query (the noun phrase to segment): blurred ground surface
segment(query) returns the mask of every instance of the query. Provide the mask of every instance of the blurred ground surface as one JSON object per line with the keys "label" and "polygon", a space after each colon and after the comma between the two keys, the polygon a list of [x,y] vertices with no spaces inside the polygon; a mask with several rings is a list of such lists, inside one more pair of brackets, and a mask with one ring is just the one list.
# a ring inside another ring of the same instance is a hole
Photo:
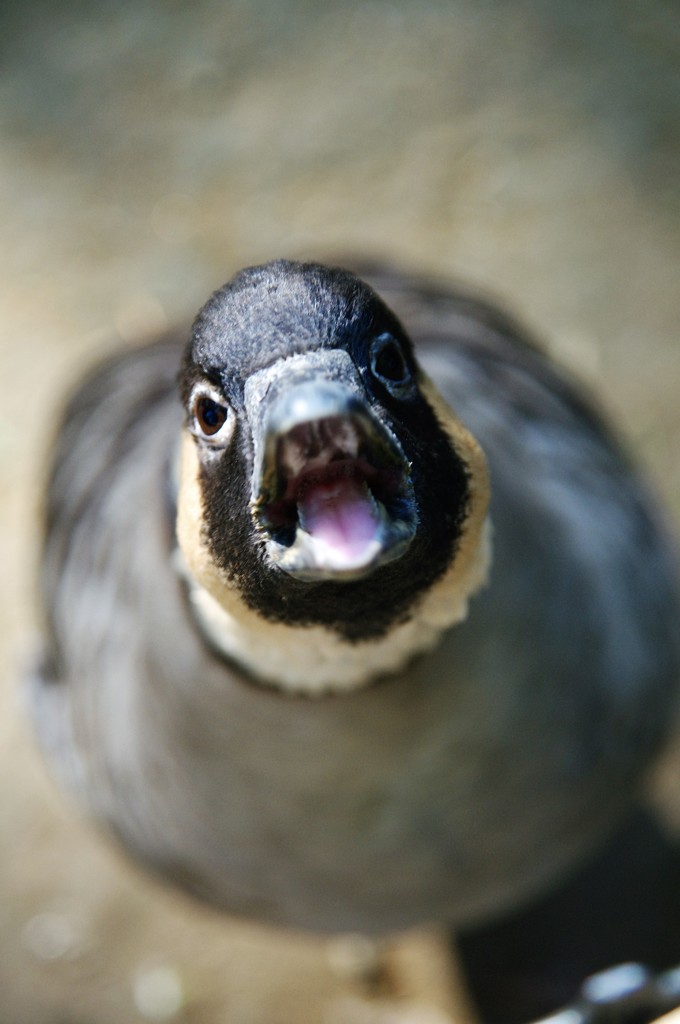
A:
{"label": "blurred ground surface", "polygon": [[[47,780],[19,710],[17,679],[35,628],[33,579],[39,482],[59,402],[83,366],[114,345],[191,315],[209,292],[241,265],[279,255],[371,254],[453,276],[502,296],[565,359],[591,380],[645,462],[677,522],[680,517],[680,351],[678,344],[680,245],[680,18],[675,0],[517,0],[441,0],[314,3],[310,0],[83,3],[39,1],[0,8],[0,350],[3,386],[0,407],[0,563],[2,570],[0,765],[0,1024],[109,1024],[167,1018],[199,1024],[355,1024],[362,987],[345,979],[329,944],[216,919],[142,878],[81,823]],[[658,799],[672,808],[672,757],[657,786]]]}

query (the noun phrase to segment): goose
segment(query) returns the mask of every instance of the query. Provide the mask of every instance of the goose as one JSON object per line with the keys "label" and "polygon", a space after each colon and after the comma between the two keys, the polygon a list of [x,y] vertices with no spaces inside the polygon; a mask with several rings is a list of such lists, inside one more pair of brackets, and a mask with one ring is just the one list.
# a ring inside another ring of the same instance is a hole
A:
{"label": "goose", "polygon": [[378,935],[435,921],[466,935],[543,897],[588,862],[628,817],[673,716],[680,662],[680,604],[673,542],[652,495],[592,401],[506,314],[460,290],[388,268],[374,267],[362,275],[316,263],[279,260],[240,271],[202,306],[188,338],[181,330],[116,354],[89,374],[70,399],[56,437],[46,501],[41,581],[45,649],[29,688],[29,707],[42,748],[57,778],[83,808],[149,869],[223,911],[290,928]]}

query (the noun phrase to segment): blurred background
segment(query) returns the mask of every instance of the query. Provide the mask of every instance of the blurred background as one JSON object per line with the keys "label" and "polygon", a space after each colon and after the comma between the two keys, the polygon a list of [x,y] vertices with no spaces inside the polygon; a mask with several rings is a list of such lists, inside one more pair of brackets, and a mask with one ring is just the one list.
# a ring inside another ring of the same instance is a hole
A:
{"label": "blurred background", "polygon": [[[32,653],[37,622],[34,584],[40,487],[59,405],[83,368],[114,347],[191,317],[210,291],[241,266],[276,256],[376,256],[461,281],[500,299],[596,390],[651,476],[676,523],[680,522],[680,285],[680,14],[676,0],[380,0],[212,0],[103,3],[37,0],[0,6],[0,353],[3,385],[0,406],[0,565],[2,569],[0,764],[0,1024],[115,1024],[158,1019],[207,1024],[350,1024],[388,1020],[378,1006],[368,1012],[366,984],[358,980],[361,949],[224,921],[144,878],[83,824],[47,778],[21,711],[20,676]],[[434,963],[427,937],[402,960],[400,1021],[440,1022],[436,1008],[408,1002],[410,963]],[[678,756],[672,753],[655,780],[654,799],[677,821],[671,782]]]}

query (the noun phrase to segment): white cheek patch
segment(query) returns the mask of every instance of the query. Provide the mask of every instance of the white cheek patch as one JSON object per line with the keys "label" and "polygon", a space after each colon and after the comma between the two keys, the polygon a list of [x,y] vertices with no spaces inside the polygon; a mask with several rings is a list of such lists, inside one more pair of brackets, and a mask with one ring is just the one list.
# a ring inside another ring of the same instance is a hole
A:
{"label": "white cheek patch", "polygon": [[396,626],[380,639],[354,643],[344,640],[332,631],[321,626],[299,627],[267,621],[246,607],[235,589],[223,593],[219,601],[193,579],[179,550],[177,554],[177,569],[188,579],[191,602],[198,623],[216,649],[239,665],[252,677],[288,692],[312,696],[355,691],[381,676],[398,671],[417,655],[433,648],[443,632],[467,618],[470,597],[487,581],[491,558],[491,524],[485,522],[475,555],[461,575],[455,566],[440,579],[418,604],[409,620]]}
{"label": "white cheek patch", "polygon": [[[196,621],[217,650],[239,665],[251,677],[290,692],[312,695],[355,690],[381,676],[402,669],[413,657],[432,648],[445,631],[466,619],[470,597],[486,582],[491,561],[491,528],[487,518],[489,491],[485,459],[478,446],[427,381],[423,390],[468,469],[470,484],[469,507],[453,560],[446,571],[414,604],[410,616],[377,639],[350,643],[331,629],[321,626],[296,626],[268,620],[247,606],[236,584],[227,581],[212,559],[205,540],[198,460],[193,439],[186,436],[182,445],[177,530],[181,551],[178,555],[178,569],[187,581]],[[371,555],[371,531],[376,528],[375,512],[355,482],[342,484],[334,491],[329,480],[321,487],[312,486],[309,496],[302,496],[303,536],[329,559],[338,559],[345,565],[357,564]]]}

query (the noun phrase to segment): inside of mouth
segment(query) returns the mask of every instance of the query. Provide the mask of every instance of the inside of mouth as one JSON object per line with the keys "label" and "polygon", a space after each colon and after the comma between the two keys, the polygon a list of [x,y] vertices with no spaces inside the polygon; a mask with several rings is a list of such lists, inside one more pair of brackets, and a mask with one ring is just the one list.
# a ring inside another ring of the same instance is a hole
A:
{"label": "inside of mouth", "polygon": [[376,544],[386,513],[397,499],[402,473],[401,468],[373,451],[362,431],[347,418],[337,418],[297,426],[279,441],[276,456],[274,498],[263,507],[263,520],[271,537],[284,546],[292,546],[300,529],[334,557],[349,564],[362,561]]}
{"label": "inside of mouth", "polygon": [[297,498],[298,525],[308,534],[349,561],[360,559],[374,541],[380,525],[380,515],[378,505],[369,487],[360,474],[351,471],[338,474],[325,474],[305,482]]}

